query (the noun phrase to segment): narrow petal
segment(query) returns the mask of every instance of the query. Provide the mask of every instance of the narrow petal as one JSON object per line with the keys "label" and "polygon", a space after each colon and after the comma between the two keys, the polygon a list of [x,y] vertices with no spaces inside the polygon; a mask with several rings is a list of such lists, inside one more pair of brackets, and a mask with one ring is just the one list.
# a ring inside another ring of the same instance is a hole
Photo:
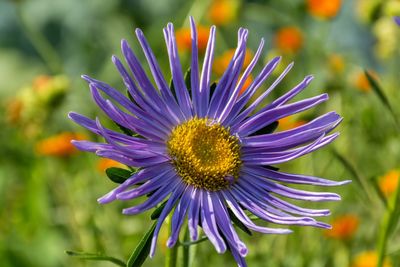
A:
{"label": "narrow petal", "polygon": [[260,113],[257,113],[238,125],[232,126],[232,131],[237,131],[240,136],[247,136],[268,125],[277,120],[311,108],[329,99],[327,94],[323,94],[318,96],[300,101],[290,104],[286,105],[270,110],[265,111]]}
{"label": "narrow petal", "polygon": [[202,227],[204,232],[207,236],[210,241],[214,246],[218,253],[224,253],[227,248],[225,242],[219,232],[216,221],[216,216],[210,195],[210,192],[201,190],[200,192],[201,202],[201,210],[200,208]]}
{"label": "narrow petal", "polygon": [[136,214],[141,213],[156,206],[157,205],[176,189],[176,186],[182,182],[178,179],[174,179],[176,180],[171,183],[168,183],[164,185],[164,186],[160,188],[154,193],[144,202],[136,206],[131,207],[129,208],[123,209],[123,214],[132,215]]}
{"label": "narrow petal", "polygon": [[199,93],[200,91],[199,100],[199,106],[198,117],[204,117],[208,109],[209,100],[210,96],[210,85],[211,71],[214,55],[215,33],[215,26],[211,26],[210,33],[204,59],[202,71],[200,81],[200,86]]}
{"label": "narrow petal", "polygon": [[150,257],[152,258],[155,254],[156,247],[157,243],[158,235],[161,228],[162,224],[175,205],[177,201],[178,201],[185,189],[186,185],[181,182],[180,181],[172,193],[161,213],[158,219],[157,223],[152,239],[150,251]]}
{"label": "narrow petal", "polygon": [[183,192],[182,197],[177,206],[171,220],[171,235],[167,241],[167,246],[171,248],[175,245],[178,240],[181,227],[183,226],[185,216],[188,210],[189,205],[191,202],[191,198],[194,188],[191,186],[187,186],[185,190],[185,192]]}
{"label": "narrow petal", "polygon": [[190,236],[192,241],[194,241],[198,240],[198,230],[199,218],[201,202],[201,190],[196,188],[192,191],[191,197],[191,201],[189,206],[188,215],[188,225]]}

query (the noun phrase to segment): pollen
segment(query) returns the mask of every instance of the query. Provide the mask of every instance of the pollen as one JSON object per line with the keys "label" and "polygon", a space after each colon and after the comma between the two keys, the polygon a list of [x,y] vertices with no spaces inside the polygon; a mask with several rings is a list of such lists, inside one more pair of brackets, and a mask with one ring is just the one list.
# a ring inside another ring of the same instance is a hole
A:
{"label": "pollen", "polygon": [[178,125],[173,129],[167,142],[168,152],[172,159],[172,162],[178,174],[184,182],[193,186],[211,191],[217,191],[228,187],[235,182],[238,178],[241,163],[240,156],[240,146],[238,138],[230,134],[229,129],[226,128],[205,118],[195,118]]}

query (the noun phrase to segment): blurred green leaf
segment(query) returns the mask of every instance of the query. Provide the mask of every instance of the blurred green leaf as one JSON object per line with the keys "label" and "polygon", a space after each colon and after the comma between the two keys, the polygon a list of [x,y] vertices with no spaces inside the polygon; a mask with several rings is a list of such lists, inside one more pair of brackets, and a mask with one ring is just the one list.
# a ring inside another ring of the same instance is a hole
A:
{"label": "blurred green leaf", "polygon": [[395,121],[397,127],[399,127],[399,124],[398,119],[391,106],[389,101],[384,92],[381,88],[378,82],[375,78],[371,76],[367,70],[364,70],[364,72],[367,78],[369,83],[376,94],[380,100],[389,111],[393,117]]}
{"label": "blurred green leaf", "polygon": [[152,220],[154,220],[158,219],[167,202],[168,201],[164,201],[159,207],[157,207],[151,215],[152,216],[150,216]]}
{"label": "blurred green leaf", "polygon": [[107,169],[106,170],[106,174],[110,180],[114,181],[113,182],[121,184],[122,183],[130,177],[131,177],[133,173],[131,171],[124,169],[115,167],[111,167]]}
{"label": "blurred green leaf", "polygon": [[368,183],[361,177],[351,163],[342,155],[337,151],[336,150],[332,150],[332,152],[335,157],[349,172],[355,179],[356,181],[361,187],[368,198],[372,201],[373,199],[371,193],[369,189]]}
{"label": "blurred green leaf", "polygon": [[78,252],[70,251],[65,251],[66,254],[70,256],[76,257],[81,259],[99,261],[106,261],[111,262],[119,266],[126,266],[125,262],[119,259],[105,255],[98,254],[94,253]]}
{"label": "blurred green leaf", "polygon": [[376,179],[375,178],[371,178],[370,180],[372,185],[373,185],[373,187],[378,196],[386,208],[388,205],[388,204],[385,196],[380,188],[378,183]]}
{"label": "blurred green leaf", "polygon": [[153,224],[143,237],[131,255],[128,261],[126,266],[129,267],[140,267],[144,262],[147,258],[149,254],[151,245],[151,241],[157,222],[156,220]]}

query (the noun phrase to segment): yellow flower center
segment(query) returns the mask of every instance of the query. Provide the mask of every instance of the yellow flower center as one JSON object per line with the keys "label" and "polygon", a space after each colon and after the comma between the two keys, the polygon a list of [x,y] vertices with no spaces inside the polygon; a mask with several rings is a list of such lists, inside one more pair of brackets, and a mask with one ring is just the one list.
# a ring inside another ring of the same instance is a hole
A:
{"label": "yellow flower center", "polygon": [[215,191],[223,189],[227,187],[238,179],[239,170],[241,163],[239,141],[237,137],[230,135],[229,130],[217,123],[213,123],[209,120],[204,118],[194,118],[175,127],[172,131],[169,139],[167,143],[168,152],[172,159],[174,165],[177,172],[184,182],[193,186],[211,191]]}

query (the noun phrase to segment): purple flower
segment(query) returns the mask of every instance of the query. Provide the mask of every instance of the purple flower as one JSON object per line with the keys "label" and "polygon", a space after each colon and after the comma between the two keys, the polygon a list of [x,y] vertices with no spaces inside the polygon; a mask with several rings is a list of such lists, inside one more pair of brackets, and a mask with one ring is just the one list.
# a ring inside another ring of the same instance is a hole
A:
{"label": "purple flower", "polygon": [[400,25],[400,17],[398,16],[394,16],[393,18],[395,22],[399,27]]}
{"label": "purple flower", "polygon": [[[261,219],[274,224],[314,226],[327,229],[331,226],[312,218],[329,215],[329,210],[303,208],[283,200],[279,196],[300,200],[317,201],[340,201],[340,196],[334,193],[313,192],[290,188],[285,184],[305,184],[327,186],[343,185],[349,181],[337,182],[310,176],[281,172],[270,166],[292,160],[325,146],[337,137],[338,133],[329,134],[343,119],[334,112],[330,112],[294,129],[273,133],[273,129],[279,119],[311,108],[327,100],[327,93],[300,101],[288,103],[311,83],[313,76],[308,76],[284,95],[265,105],[264,100],[286,75],[294,64],[289,65],[277,79],[265,90],[260,88],[282,59],[277,57],[268,62],[243,94],[239,94],[245,81],[253,70],[261,54],[264,43],[262,39],[254,58],[241,75],[249,30],[240,28],[238,32],[238,46],[228,67],[216,86],[212,86],[210,81],[215,41],[215,26],[211,27],[206,51],[201,70],[199,66],[196,26],[191,17],[192,49],[189,78],[185,79],[178,54],[173,25],[169,23],[164,32],[173,82],[171,89],[162,73],[154,55],[141,30],[136,29],[136,35],[149,65],[153,81],[147,74],[126,41],[122,40],[122,51],[129,71],[115,55],[113,61],[121,75],[131,99],[107,84],[86,76],[82,76],[89,84],[94,101],[113,121],[138,134],[132,137],[103,127],[98,119],[92,120],[75,112],[68,115],[72,120],[105,139],[104,143],[85,141],[73,141],[75,147],[140,169],[119,186],[98,200],[102,204],[117,200],[131,200],[142,196],[146,198],[141,204],[124,209],[122,213],[130,215],[137,214],[155,207],[166,200],[166,204],[158,220],[152,241],[150,256],[154,256],[158,234],[163,222],[170,213],[172,233],[167,242],[167,247],[172,247],[177,243],[180,230],[187,215],[191,240],[198,240],[198,225],[220,254],[229,249],[239,266],[246,266],[244,258],[248,252],[246,246],[239,238],[232,223],[233,216],[249,229],[268,234],[288,234],[290,230],[256,225],[249,216],[249,212]],[[261,91],[254,101],[250,101],[257,91]]]}

